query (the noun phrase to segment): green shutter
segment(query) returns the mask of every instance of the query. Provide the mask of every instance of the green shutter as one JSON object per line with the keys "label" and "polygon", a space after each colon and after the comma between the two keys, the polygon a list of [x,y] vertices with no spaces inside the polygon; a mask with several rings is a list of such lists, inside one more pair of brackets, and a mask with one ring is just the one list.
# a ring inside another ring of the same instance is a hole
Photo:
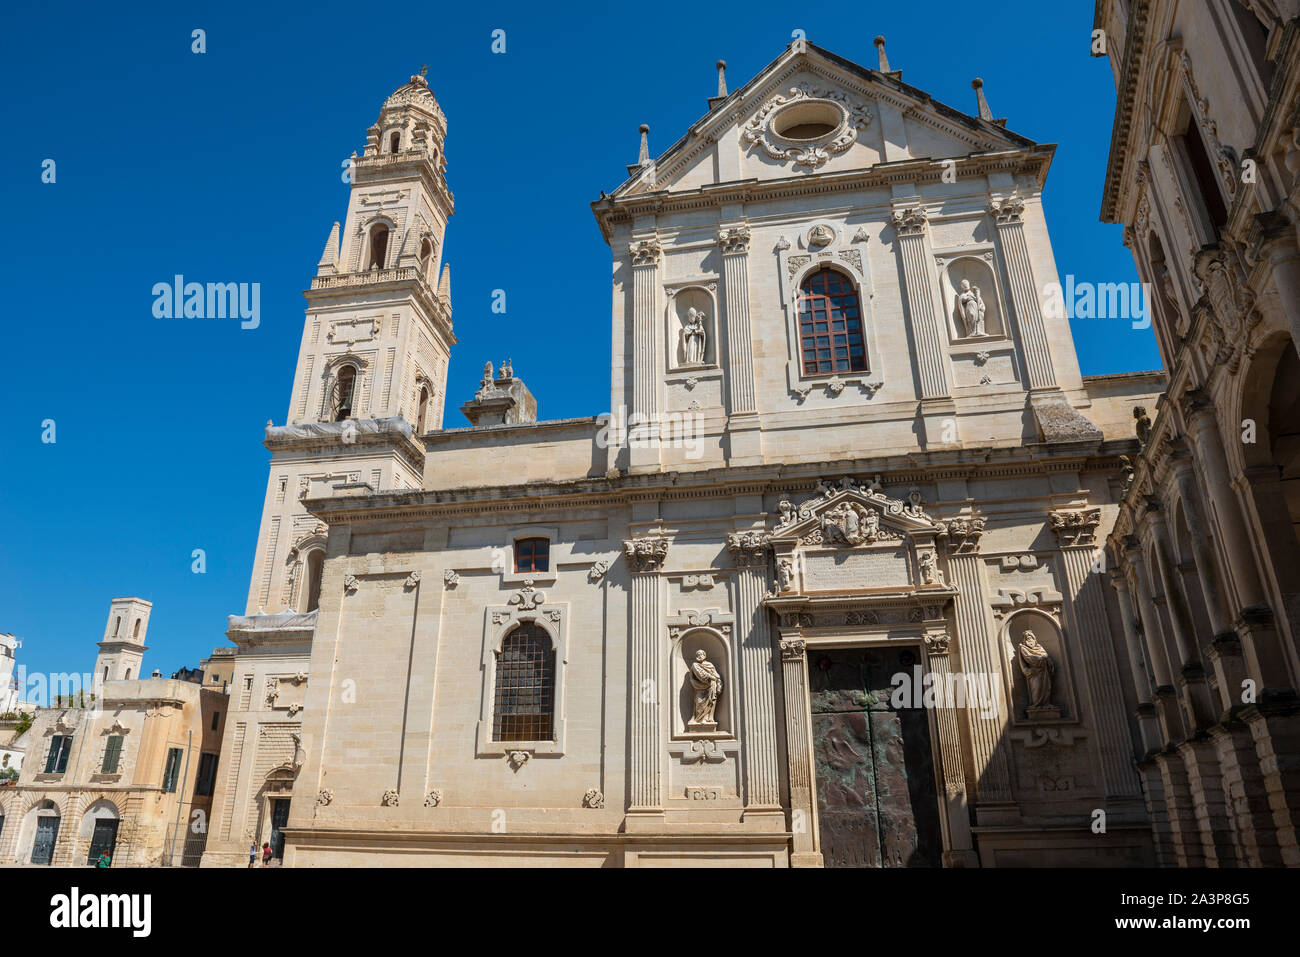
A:
{"label": "green shutter", "polygon": [[64,736],[61,740],[62,745],[59,755],[56,772],[63,773],[66,769],[73,739],[72,736]]}
{"label": "green shutter", "polygon": [[182,749],[172,747],[169,751],[164,775],[163,790],[169,793],[175,792],[178,778]]}
{"label": "green shutter", "polygon": [[47,761],[44,769],[45,773],[54,773],[57,763],[62,737],[57,735],[52,737],[49,751],[47,757]]}
{"label": "green shutter", "polygon": [[102,773],[115,773],[118,769],[119,758],[124,737],[120,735],[112,735],[108,739],[102,766]]}

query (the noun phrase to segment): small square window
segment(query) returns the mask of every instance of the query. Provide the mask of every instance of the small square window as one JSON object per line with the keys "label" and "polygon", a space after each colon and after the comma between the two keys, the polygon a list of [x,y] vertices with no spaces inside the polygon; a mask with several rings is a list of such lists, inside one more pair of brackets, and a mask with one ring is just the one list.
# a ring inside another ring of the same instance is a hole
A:
{"label": "small square window", "polygon": [[515,540],[515,569],[516,573],[549,572],[549,540],[545,538],[527,538]]}

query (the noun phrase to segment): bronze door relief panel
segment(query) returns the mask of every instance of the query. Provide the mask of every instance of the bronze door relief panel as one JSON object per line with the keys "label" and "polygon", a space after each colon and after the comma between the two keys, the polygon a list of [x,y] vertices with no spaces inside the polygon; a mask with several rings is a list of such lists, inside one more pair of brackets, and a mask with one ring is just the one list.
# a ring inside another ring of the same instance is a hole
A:
{"label": "bronze door relief panel", "polygon": [[910,674],[920,659],[919,646],[893,646],[868,649],[808,650],[808,661],[813,757],[821,849],[826,867],[941,867],[943,845],[929,719],[924,708],[894,709],[890,703],[894,674]]}

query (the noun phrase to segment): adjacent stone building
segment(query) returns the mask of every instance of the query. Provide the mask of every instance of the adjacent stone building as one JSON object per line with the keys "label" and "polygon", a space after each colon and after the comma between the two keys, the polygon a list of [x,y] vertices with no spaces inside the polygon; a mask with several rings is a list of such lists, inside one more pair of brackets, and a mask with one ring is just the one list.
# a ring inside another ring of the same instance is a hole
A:
{"label": "adjacent stone building", "polygon": [[1134,411],[1142,452],[1133,461],[1107,547],[1131,659],[1141,738],[1136,751],[1154,826],[1159,861],[1182,866],[1300,865],[1300,699],[1300,340],[1300,4],[1293,0],[1209,0],[1194,4],[1139,0],[1100,0],[1095,15],[1117,83],[1118,101],[1101,218],[1125,225],[1124,239],[1154,297],[1153,326],[1170,384],[1158,403]]}
{"label": "adjacent stone building", "polygon": [[204,847],[223,731],[226,695],[187,680],[140,677],[151,603],[137,598],[114,598],[95,667],[93,691],[76,695],[77,707],[38,708],[26,738],[27,754],[16,786],[0,789],[0,864],[48,864],[71,866],[92,864],[105,849],[116,866],[198,865]]}
{"label": "adjacent stone building", "polygon": [[246,613],[230,620],[238,652],[206,864],[243,864],[249,842],[272,839],[288,865],[427,864],[839,866],[1142,864],[1154,861],[1148,805],[1133,759],[1136,708],[1123,607],[1096,565],[1121,492],[1123,457],[1136,455],[1131,407],[1156,404],[1160,374],[1081,377],[1066,318],[1043,307],[1056,272],[1040,197],[1054,149],[1009,131],[978,92],[975,116],[938,103],[888,66],[881,41],[875,70],[800,41],[731,93],[722,70],[704,116],[656,158],[643,128],[640,158],[592,211],[613,255],[610,414],[547,422],[510,361],[485,366],[481,389],[461,407],[473,428],[442,427],[446,364],[455,345],[443,235],[454,204],[445,180],[445,117],[421,75],[388,98],[356,164],[347,220],[333,228],[313,280],[287,422],[266,428],[270,475]]}

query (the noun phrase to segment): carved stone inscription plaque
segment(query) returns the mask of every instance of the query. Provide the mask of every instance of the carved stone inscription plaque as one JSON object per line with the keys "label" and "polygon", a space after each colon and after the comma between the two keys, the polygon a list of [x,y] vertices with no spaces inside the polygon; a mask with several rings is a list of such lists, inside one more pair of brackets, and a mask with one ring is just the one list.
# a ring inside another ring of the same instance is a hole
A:
{"label": "carved stone inscription plaque", "polygon": [[803,558],[807,591],[833,591],[911,585],[911,572],[905,549],[900,547],[893,549],[881,549],[804,553]]}

